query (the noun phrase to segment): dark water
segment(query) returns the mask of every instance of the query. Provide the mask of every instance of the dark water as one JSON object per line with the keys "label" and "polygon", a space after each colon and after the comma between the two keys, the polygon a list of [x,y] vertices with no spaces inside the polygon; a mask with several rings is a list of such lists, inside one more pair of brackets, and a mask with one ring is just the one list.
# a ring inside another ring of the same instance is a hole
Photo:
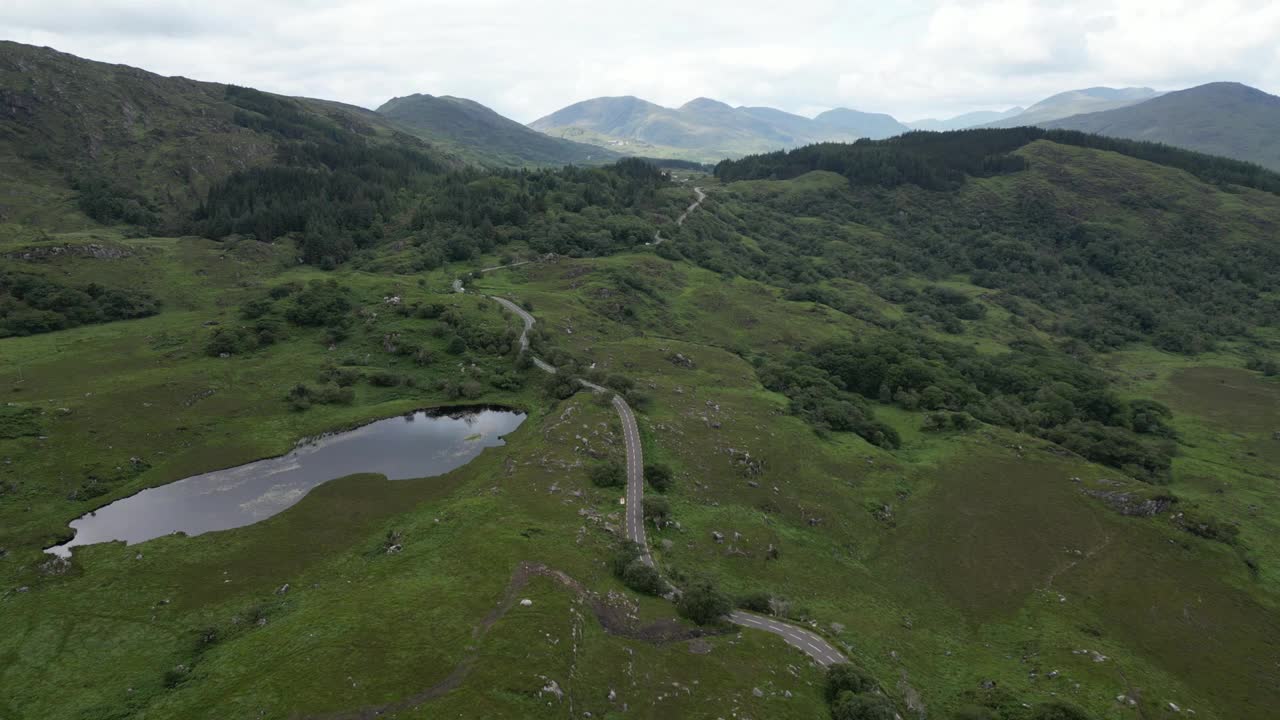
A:
{"label": "dark water", "polygon": [[328,435],[305,442],[286,455],[194,476],[141,492],[107,505],[70,523],[77,535],[68,543],[50,548],[46,551],[68,557],[72,547],[115,540],[136,543],[180,531],[192,535],[249,525],[275,515],[296,503],[313,488],[328,481],[356,473],[380,473],[394,480],[437,476],[461,466],[478,456],[484,448],[504,445],[502,437],[516,429],[526,417],[523,413],[493,409],[470,409],[465,411],[423,412],[381,420],[350,431]]}

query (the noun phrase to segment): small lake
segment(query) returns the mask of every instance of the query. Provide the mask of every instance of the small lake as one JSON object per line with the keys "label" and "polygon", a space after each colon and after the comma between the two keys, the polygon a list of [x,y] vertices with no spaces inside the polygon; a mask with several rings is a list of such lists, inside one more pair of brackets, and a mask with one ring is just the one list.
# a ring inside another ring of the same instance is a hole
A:
{"label": "small lake", "polygon": [[177,532],[192,535],[250,525],[279,513],[301,500],[310,490],[326,482],[357,473],[378,473],[396,481],[444,474],[471,461],[486,448],[504,445],[503,436],[515,430],[527,418],[524,413],[492,408],[428,410],[381,420],[345,432],[335,433],[304,441],[288,454],[191,477],[140,492],[93,511],[69,523],[76,533],[72,541],[46,549],[51,553],[69,557],[72,547],[117,540],[132,544]]}

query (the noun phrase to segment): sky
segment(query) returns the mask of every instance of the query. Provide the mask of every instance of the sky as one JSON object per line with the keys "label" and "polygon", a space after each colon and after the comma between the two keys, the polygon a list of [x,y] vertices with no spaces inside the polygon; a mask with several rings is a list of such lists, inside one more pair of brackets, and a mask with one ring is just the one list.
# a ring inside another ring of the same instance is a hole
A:
{"label": "sky", "polygon": [[283,94],[334,99],[374,109],[391,97],[416,93],[468,97],[524,123],[577,101],[604,95],[634,95],[671,107],[703,95],[733,104],[770,106],[810,116],[833,106],[889,113],[903,121],[1029,104],[1060,91],[1095,86],[1147,86],[1169,91],[1216,80],[1235,80],[1280,95],[1280,0],[890,0],[878,3],[855,0],[646,0],[639,2],[560,0],[4,0],[0,5],[0,39],[48,46],[90,59],[127,64],[162,74],[245,85]]}

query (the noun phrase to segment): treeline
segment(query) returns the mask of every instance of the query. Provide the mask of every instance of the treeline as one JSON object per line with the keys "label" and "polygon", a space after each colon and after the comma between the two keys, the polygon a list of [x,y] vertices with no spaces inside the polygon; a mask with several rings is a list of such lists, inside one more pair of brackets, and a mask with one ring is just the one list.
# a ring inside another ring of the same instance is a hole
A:
{"label": "treeline", "polygon": [[827,430],[850,430],[879,445],[897,446],[897,433],[873,417],[866,400],[931,412],[931,429],[967,429],[978,421],[1010,428],[1053,441],[1093,461],[1115,467],[1147,482],[1167,483],[1175,447],[1168,408],[1151,400],[1121,400],[1103,373],[1057,350],[1025,343],[1002,355],[983,356],[967,346],[936,341],[917,334],[897,332],[823,343],[781,360],[764,363],[758,371],[764,385],[790,397],[792,412]]}
{"label": "treeline", "polygon": [[714,173],[724,182],[757,179],[789,179],[816,170],[832,171],[848,178],[853,184],[889,187],[911,184],[930,190],[952,190],[964,183],[966,177],[983,177],[1025,170],[1025,160],[1010,153],[1038,139],[1062,144],[1109,151],[1184,170],[1207,182],[1240,185],[1280,194],[1280,175],[1254,164],[1192,152],[1161,144],[1112,138],[1065,130],[1045,130],[1034,126],[1003,129],[972,129],[940,133],[919,131],[880,141],[864,139],[851,144],[826,143],[719,162]]}
{"label": "treeline", "polygon": [[158,312],[159,300],[144,291],[108,288],[93,282],[83,286],[74,286],[37,274],[0,270],[0,337],[32,335],[85,325],[148,316]]}
{"label": "treeline", "polygon": [[513,240],[526,241],[541,251],[571,254],[597,254],[642,242],[653,232],[638,210],[668,178],[649,162],[628,158],[608,167],[490,173],[458,166],[422,148],[374,142],[372,129],[307,112],[296,101],[234,86],[226,89],[226,99],[237,106],[235,121],[242,126],[279,136],[281,143],[275,165],[237,172],[213,187],[193,218],[192,231],[213,238],[242,233],[266,242],[291,233],[297,240],[302,261],[330,269],[386,238],[406,239],[417,248],[416,269],[427,269],[447,260],[460,260]]}

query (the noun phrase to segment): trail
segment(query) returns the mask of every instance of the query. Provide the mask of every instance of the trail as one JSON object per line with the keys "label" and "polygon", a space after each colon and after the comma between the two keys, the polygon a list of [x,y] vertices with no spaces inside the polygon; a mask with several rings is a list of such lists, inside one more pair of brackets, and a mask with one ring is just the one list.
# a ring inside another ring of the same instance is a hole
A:
{"label": "trail", "polygon": [[[640,547],[642,561],[649,566],[657,567],[648,546],[643,513],[644,486],[643,467],[643,450],[634,412],[622,396],[614,392],[612,402],[622,424],[626,456],[625,537]],[[824,667],[834,663],[842,663],[847,661],[842,653],[822,637],[811,631],[767,616],[736,610],[725,617],[731,622],[742,627],[757,629],[777,635]],[[511,300],[497,296],[486,296],[520,318],[524,326],[519,339],[521,353],[529,351],[528,335],[537,321],[530,313]],[[707,195],[698,187],[694,187],[697,198],[676,221],[677,226],[682,225],[686,217],[700,206]],[[595,393],[611,392],[606,388],[581,378],[576,378],[577,382]],[[531,354],[534,364],[546,373],[557,373],[557,368]],[[460,278],[453,282],[454,292],[466,292]],[[516,265],[522,263],[485,269],[486,272]],[[655,244],[667,240],[656,233]]]}
{"label": "trail", "polygon": [[[696,200],[684,210],[675,223],[677,227],[682,226],[687,217],[700,206],[707,196],[704,192],[701,187],[694,187],[693,189],[696,195]],[[653,245],[658,245],[670,239],[663,236],[660,231],[655,231]]]}

